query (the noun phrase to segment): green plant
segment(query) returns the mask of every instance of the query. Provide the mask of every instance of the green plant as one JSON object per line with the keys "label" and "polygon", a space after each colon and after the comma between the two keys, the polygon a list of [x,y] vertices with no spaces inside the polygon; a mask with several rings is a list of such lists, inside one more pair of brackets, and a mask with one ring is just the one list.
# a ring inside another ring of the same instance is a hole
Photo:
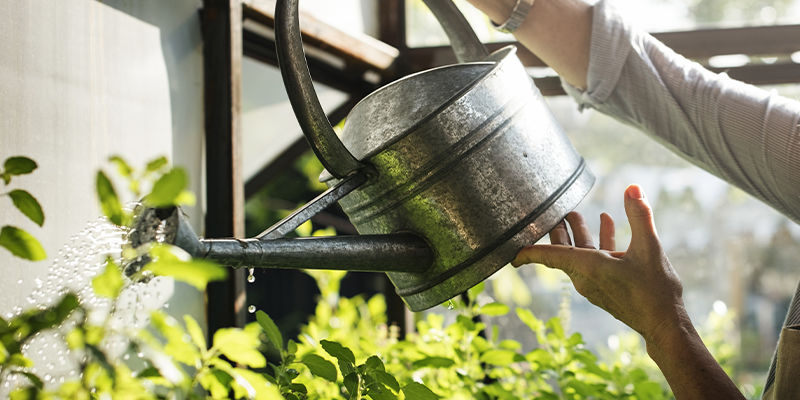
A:
{"label": "green plant", "polygon": [[[396,327],[387,325],[384,296],[343,298],[338,295],[344,271],[307,271],[317,282],[321,295],[315,312],[296,339],[285,339],[271,318],[261,310],[256,313],[257,321],[242,328],[219,329],[208,342],[200,325],[188,315],[178,320],[159,310],[151,314],[148,328],[140,329],[114,323],[114,314],[127,312],[121,303],[124,291],[148,281],[152,276],[170,276],[204,290],[208,282],[226,277],[226,270],[210,262],[190,259],[183,250],[163,244],[148,243],[137,248],[125,247],[120,258],[108,257],[102,272],[91,281],[94,293],[109,302],[111,311],[97,318],[89,304],[71,293],[46,308],[27,310],[8,320],[0,319],[0,384],[15,376],[21,382],[10,395],[12,399],[88,399],[101,398],[162,399],[239,398],[300,400],[305,399],[508,399],[531,398],[558,399],[663,399],[671,397],[663,382],[650,377],[654,372],[637,338],[625,336],[616,353],[610,353],[611,362],[604,362],[586,347],[579,333],[567,334],[559,317],[543,321],[524,308],[513,310],[539,344],[528,350],[515,340],[499,340],[499,327],[484,322],[487,317],[509,314],[512,309],[499,302],[478,302],[484,284],[479,284],[461,298],[448,303],[457,313],[451,321],[436,313],[419,316],[415,332],[401,338]],[[194,201],[186,189],[186,174],[159,157],[137,173],[120,157],[111,158],[119,176],[127,183],[128,190],[152,207],[169,207]],[[78,361],[79,377],[56,385],[31,372],[32,360],[25,355],[26,343],[44,331],[57,332]],[[124,227],[134,219],[133,212],[125,209],[110,178],[101,170],[97,175],[97,193],[105,216]],[[300,236],[334,234],[330,230],[312,232],[310,223],[297,228]],[[620,350],[636,356],[634,362],[620,362]],[[146,260],[130,274],[124,264]],[[112,343],[124,343],[124,352],[113,352]],[[720,320],[712,324],[712,333],[725,324]]]}
{"label": "green plant", "polygon": [[[38,240],[26,231],[15,226],[5,225],[0,231],[0,246],[4,247],[14,255],[21,258],[36,261],[46,259],[46,252]],[[37,199],[28,192],[21,189],[14,189],[0,195],[9,197],[15,207],[38,226],[42,226],[45,218],[42,208]],[[36,162],[29,158],[22,156],[14,156],[6,159],[0,172],[0,177],[3,181],[4,185],[8,186],[14,177],[32,173],[37,167]]]}

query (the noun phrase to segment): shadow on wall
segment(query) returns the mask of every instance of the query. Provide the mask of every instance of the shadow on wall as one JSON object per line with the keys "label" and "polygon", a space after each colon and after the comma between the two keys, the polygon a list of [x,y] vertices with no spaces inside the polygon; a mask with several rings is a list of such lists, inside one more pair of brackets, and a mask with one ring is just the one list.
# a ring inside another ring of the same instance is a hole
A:
{"label": "shadow on wall", "polygon": [[[172,131],[172,143],[173,153],[170,157],[174,164],[183,166],[189,171],[192,179],[190,189],[198,195],[198,207],[202,207],[203,198],[201,194],[201,174],[196,173],[203,170],[202,159],[204,126],[203,79],[203,51],[199,9],[203,6],[201,0],[104,0],[103,4],[149,24],[159,29],[161,41],[161,48],[169,82]],[[202,212],[198,210],[188,210],[193,226],[198,229],[202,223]]]}
{"label": "shadow on wall", "polygon": [[[169,155],[174,164],[182,166],[190,173],[190,190],[197,194],[198,203],[193,209],[187,208],[186,210],[195,229],[202,232],[204,195],[202,195],[204,118],[203,51],[199,11],[202,6],[202,0],[103,0],[104,4],[159,29],[161,49],[168,79],[172,135],[172,144],[173,154]],[[180,282],[175,282],[176,294],[170,301],[169,312],[178,315],[187,313],[197,317],[205,316],[205,310],[201,294],[193,288]]]}

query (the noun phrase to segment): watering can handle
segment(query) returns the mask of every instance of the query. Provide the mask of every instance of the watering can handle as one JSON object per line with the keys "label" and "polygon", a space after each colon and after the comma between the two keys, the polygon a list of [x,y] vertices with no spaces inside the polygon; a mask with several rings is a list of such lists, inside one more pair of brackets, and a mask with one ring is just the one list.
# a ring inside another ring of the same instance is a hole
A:
{"label": "watering can handle", "polygon": [[462,63],[469,62],[484,61],[489,55],[488,51],[478,38],[463,15],[458,9],[452,0],[422,0],[425,4],[432,12],[444,30],[449,39],[455,53],[457,60]]}
{"label": "watering can handle", "polygon": [[[275,18],[276,51],[280,69],[290,102],[305,136],[320,162],[335,177],[341,179],[364,166],[357,160],[337,137],[320,104],[314,88],[303,49],[299,23],[298,0],[278,0],[276,4]],[[488,53],[452,0],[423,0],[439,21],[449,38],[459,61],[463,62],[480,61],[487,57]]]}
{"label": "watering can handle", "polygon": [[278,0],[275,11],[276,50],[280,69],[290,102],[306,138],[317,157],[326,169],[335,177],[341,179],[359,169],[363,166],[348,150],[336,135],[321,106],[315,91],[303,50],[299,22],[298,0]]}

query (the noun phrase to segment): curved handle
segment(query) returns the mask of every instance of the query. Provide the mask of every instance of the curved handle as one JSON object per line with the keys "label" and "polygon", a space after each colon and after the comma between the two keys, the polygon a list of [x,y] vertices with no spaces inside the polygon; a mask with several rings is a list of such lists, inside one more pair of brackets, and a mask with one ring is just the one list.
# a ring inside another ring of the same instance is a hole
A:
{"label": "curved handle", "polygon": [[434,15],[446,33],[450,41],[459,62],[483,61],[489,54],[487,50],[477,37],[464,16],[458,9],[452,0],[422,0]]}
{"label": "curved handle", "polygon": [[340,179],[359,169],[363,166],[347,149],[336,135],[321,106],[315,91],[303,50],[299,22],[298,0],[277,0],[275,12],[275,21],[276,49],[278,62],[288,96],[297,119],[312,149],[325,168],[335,177]]}

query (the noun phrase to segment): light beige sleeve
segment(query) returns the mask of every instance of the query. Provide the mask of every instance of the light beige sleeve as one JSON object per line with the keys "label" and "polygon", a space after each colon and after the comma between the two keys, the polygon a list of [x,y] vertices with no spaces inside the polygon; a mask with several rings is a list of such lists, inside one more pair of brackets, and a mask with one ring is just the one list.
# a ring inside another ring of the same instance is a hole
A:
{"label": "light beige sleeve", "polygon": [[723,74],[715,74],[677,54],[648,34],[625,23],[608,1],[602,0],[595,5],[587,90],[581,91],[562,81],[566,91],[577,100],[581,108],[591,107],[637,127],[681,156],[762,200],[795,221],[800,221],[800,102],[733,80]]}

